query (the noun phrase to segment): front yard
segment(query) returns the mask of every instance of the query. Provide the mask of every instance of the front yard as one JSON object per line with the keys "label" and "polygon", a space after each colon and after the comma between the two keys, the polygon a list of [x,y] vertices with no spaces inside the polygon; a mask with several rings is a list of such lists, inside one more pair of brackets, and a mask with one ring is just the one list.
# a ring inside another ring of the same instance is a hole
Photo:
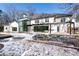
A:
{"label": "front yard", "polygon": [[[69,35],[71,36],[63,35],[65,36],[61,35],[48,35],[42,34],[32,33],[28,34],[30,33],[15,33],[17,34],[13,33],[9,33],[14,36],[10,38],[3,39],[3,40],[2,42],[0,38],[0,44],[3,44],[5,46],[1,48],[3,49],[0,49],[0,55],[3,56],[79,56],[79,40],[75,38],[76,37]],[[8,41],[5,41],[6,40]]]}

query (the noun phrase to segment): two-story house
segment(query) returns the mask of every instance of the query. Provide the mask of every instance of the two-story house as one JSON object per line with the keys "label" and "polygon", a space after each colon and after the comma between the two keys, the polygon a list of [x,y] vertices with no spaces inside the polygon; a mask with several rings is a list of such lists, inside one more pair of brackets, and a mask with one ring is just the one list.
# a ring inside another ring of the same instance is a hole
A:
{"label": "two-story house", "polygon": [[72,32],[71,28],[73,27],[74,29],[75,25],[74,27],[74,22],[69,22],[72,21],[72,15],[68,14],[42,14],[37,16],[31,16],[28,21],[28,19],[27,19],[22,20],[25,21],[26,20],[27,25],[28,29],[28,32],[41,32],[54,33],[70,33],[71,30]]}

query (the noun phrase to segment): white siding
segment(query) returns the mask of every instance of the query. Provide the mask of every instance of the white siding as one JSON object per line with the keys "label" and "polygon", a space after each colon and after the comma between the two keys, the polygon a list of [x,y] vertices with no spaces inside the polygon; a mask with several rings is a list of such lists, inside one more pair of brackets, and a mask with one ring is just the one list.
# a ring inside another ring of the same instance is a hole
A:
{"label": "white siding", "polygon": [[12,27],[16,27],[17,29],[17,31],[14,32],[18,32],[19,32],[19,27],[17,22],[14,22],[10,24],[10,32],[13,32],[15,31],[12,31]]}
{"label": "white siding", "polygon": [[[38,24],[49,23],[53,23],[54,21],[54,17],[50,18],[49,17],[49,22],[45,22],[45,18],[43,19],[36,19],[40,21],[39,22]],[[37,24],[34,22],[37,20],[31,20],[31,25],[33,24]]]}
{"label": "white siding", "polygon": [[76,27],[78,27],[79,29],[79,22],[76,22]]}
{"label": "white siding", "polygon": [[49,19],[49,23],[53,23],[54,21],[54,17],[50,18]]}
{"label": "white siding", "polygon": [[60,32],[67,32],[67,24],[60,24]]}
{"label": "white siding", "polygon": [[52,33],[56,33],[57,31],[57,26],[59,26],[59,32],[67,32],[67,24],[57,24],[55,25],[51,25],[51,31]]}
{"label": "white siding", "polygon": [[57,21],[54,23],[61,22],[61,18],[56,18],[55,20]]}
{"label": "white siding", "polygon": [[31,20],[31,25],[34,24],[35,24],[35,20]]}
{"label": "white siding", "polygon": [[[39,20],[39,23],[37,24],[48,23],[56,23],[61,22],[61,18],[56,18],[56,20],[55,18],[56,22],[54,22],[54,17],[50,17],[52,18],[49,18],[49,22],[45,22],[45,18],[41,19],[31,20],[31,26],[32,24],[36,24],[35,21],[38,20]],[[68,17],[64,17],[67,19],[65,20],[66,22],[70,20],[70,18]]]}
{"label": "white siding", "polygon": [[[19,27],[17,22],[13,22],[8,25],[4,25],[4,32],[13,32],[15,31],[12,31],[12,27],[16,27],[17,29],[17,31],[14,32],[18,32],[19,32]],[[7,28],[7,29],[6,30],[6,28]]]}
{"label": "white siding", "polygon": [[73,22],[75,23],[75,27],[79,27],[79,22],[76,22],[76,19],[73,18],[72,21]]}
{"label": "white siding", "polygon": [[66,17],[66,22],[70,21],[70,18],[68,17]]}
{"label": "white siding", "polygon": [[57,25],[51,25],[51,33],[57,32]]}
{"label": "white siding", "polygon": [[4,25],[4,32],[9,32],[10,30],[9,31],[9,26],[8,25]]}
{"label": "white siding", "polygon": [[[65,17],[65,22],[67,22],[71,19],[69,17]],[[61,18],[56,18],[56,22],[61,22]]]}
{"label": "white siding", "polygon": [[45,23],[45,19],[39,19],[39,22],[40,24]]}

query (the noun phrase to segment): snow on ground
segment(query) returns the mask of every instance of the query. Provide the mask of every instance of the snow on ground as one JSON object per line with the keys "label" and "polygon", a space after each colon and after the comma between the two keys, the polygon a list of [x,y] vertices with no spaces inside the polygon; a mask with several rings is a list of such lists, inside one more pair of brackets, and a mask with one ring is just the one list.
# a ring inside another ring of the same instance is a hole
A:
{"label": "snow on ground", "polygon": [[61,47],[53,45],[44,44],[42,43],[29,42],[26,40],[32,40],[32,37],[37,33],[31,34],[25,34],[27,33],[20,34],[16,33],[15,35],[15,33],[11,33],[11,35],[13,35],[15,37],[24,37],[26,38],[22,39],[16,41],[16,40],[12,38],[10,38],[6,39],[10,41],[4,41],[0,42],[0,43],[4,44],[4,49],[3,47],[0,51],[0,55],[3,56],[79,56],[79,52],[78,51],[74,49]]}
{"label": "snow on ground", "polygon": [[4,43],[4,49],[3,47],[0,51],[0,56],[20,56],[22,53],[23,55],[23,53],[25,50],[25,46],[24,46],[20,44],[16,44],[15,42],[10,41],[8,42],[2,42],[3,45]]}
{"label": "snow on ground", "polygon": [[12,36],[17,37],[24,37],[23,41],[24,40],[33,40],[32,37],[37,33],[10,33]]}
{"label": "snow on ground", "polygon": [[24,56],[79,56],[79,52],[77,50],[69,48],[62,47],[58,46],[45,44],[41,43],[30,42],[26,41],[22,41],[20,42],[21,44],[24,43],[22,44],[26,46],[26,51],[21,55]]}
{"label": "snow on ground", "polygon": [[1,43],[4,44],[4,49],[3,47],[0,51],[0,56],[79,56],[79,52],[77,50],[69,48],[60,47],[58,46],[45,44],[41,43],[29,42],[26,40],[21,40],[19,41],[15,41],[17,42],[13,41],[3,42]]}
{"label": "snow on ground", "polygon": [[[9,33],[14,37],[3,39],[0,40],[0,43],[4,44],[4,49],[3,47],[0,51],[0,55],[5,56],[18,56],[22,55],[22,54],[25,50],[25,46],[21,44],[17,44],[16,41],[21,40],[29,40],[33,38],[31,37],[35,34],[31,34],[21,33],[22,34],[18,33]],[[17,38],[21,38],[24,37],[23,39],[19,39]],[[14,40],[14,38],[15,38],[15,39]]]}

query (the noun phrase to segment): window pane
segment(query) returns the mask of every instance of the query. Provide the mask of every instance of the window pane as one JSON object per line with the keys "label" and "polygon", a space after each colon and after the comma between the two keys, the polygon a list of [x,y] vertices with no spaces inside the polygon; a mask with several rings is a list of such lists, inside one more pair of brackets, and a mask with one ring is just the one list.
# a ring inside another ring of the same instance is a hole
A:
{"label": "window pane", "polygon": [[65,22],[65,18],[61,18],[61,22]]}
{"label": "window pane", "polygon": [[35,23],[39,23],[39,20],[35,20]]}
{"label": "window pane", "polygon": [[46,17],[45,22],[49,22],[49,18],[47,18]]}
{"label": "window pane", "polygon": [[17,31],[17,27],[12,27],[12,31]]}

